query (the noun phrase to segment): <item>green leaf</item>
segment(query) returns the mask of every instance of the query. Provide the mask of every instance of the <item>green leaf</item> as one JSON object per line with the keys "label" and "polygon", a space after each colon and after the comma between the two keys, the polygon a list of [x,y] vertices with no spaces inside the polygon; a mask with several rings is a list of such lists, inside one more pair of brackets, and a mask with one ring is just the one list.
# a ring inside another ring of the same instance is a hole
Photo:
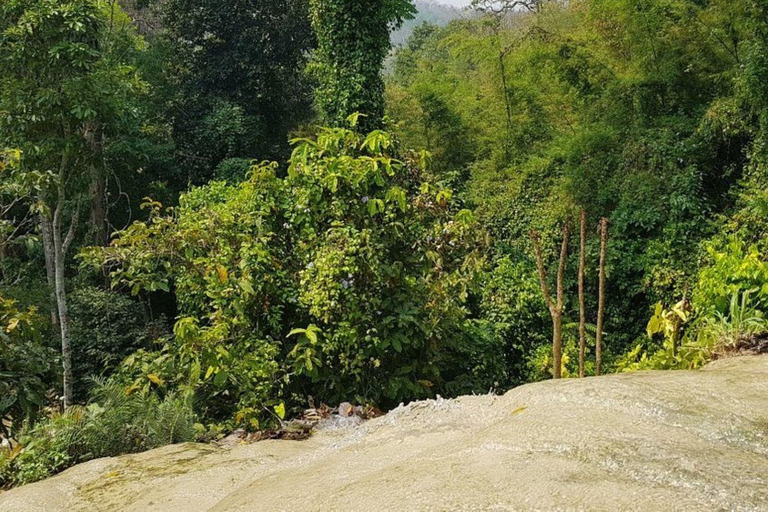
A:
{"label": "green leaf", "polygon": [[226,383],[228,379],[229,375],[229,373],[225,370],[221,370],[223,371],[218,372],[214,378],[213,382],[215,386],[220,387]]}
{"label": "green leaf", "polygon": [[245,279],[241,279],[239,283],[240,286],[242,290],[249,294],[254,295],[255,295],[255,291],[252,285],[249,280]]}

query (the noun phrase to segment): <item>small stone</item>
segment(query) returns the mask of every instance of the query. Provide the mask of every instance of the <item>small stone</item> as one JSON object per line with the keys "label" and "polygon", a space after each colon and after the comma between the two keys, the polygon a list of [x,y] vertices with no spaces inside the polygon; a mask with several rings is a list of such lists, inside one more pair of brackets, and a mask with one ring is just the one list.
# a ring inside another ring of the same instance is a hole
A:
{"label": "small stone", "polygon": [[219,444],[229,446],[238,444],[246,439],[247,435],[246,431],[241,429],[237,429],[221,440],[220,439]]}
{"label": "small stone", "polygon": [[338,414],[343,417],[347,417],[351,416],[354,412],[354,408],[351,403],[346,402],[344,402],[339,405],[338,410]]}

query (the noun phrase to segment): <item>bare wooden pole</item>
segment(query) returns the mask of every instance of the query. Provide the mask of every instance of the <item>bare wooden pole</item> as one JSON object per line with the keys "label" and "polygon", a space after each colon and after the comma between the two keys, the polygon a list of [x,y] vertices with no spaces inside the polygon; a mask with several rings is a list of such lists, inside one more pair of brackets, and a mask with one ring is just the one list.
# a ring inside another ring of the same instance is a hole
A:
{"label": "bare wooden pole", "polygon": [[584,378],[585,374],[586,331],[586,320],[585,289],[584,280],[586,261],[586,210],[582,209],[580,219],[580,250],[578,278],[579,310],[579,378]]}
{"label": "bare wooden pole", "polygon": [[563,227],[563,238],[557,275],[556,288],[556,299],[553,303],[548,282],[548,274],[544,262],[541,246],[540,235],[536,232],[532,232],[531,236],[534,248],[538,273],[542,294],[549,310],[553,325],[553,378],[558,379],[562,377],[562,318],[564,307],[564,276],[567,259],[570,234],[570,227],[566,223]]}
{"label": "bare wooden pole", "polygon": [[570,228],[567,222],[563,227],[563,239],[561,247],[560,258],[557,277],[557,300],[556,308],[557,312],[556,325],[556,333],[554,337],[554,348],[556,368],[554,372],[555,378],[561,378],[562,366],[562,317],[564,309],[564,277],[567,260],[570,235]]}
{"label": "bare wooden pole", "polygon": [[536,262],[539,279],[542,295],[545,301],[553,323],[553,355],[555,360],[553,366],[553,378],[559,378],[557,354],[555,349],[558,330],[557,327],[555,306],[552,300],[548,283],[548,273],[544,264],[540,236],[538,232],[530,232],[536,258]]}
{"label": "bare wooden pole", "polygon": [[601,242],[599,272],[599,291],[596,342],[596,375],[601,375],[603,334],[604,326],[605,294],[606,268],[607,241],[608,239],[608,218],[603,218],[600,222],[600,236]]}

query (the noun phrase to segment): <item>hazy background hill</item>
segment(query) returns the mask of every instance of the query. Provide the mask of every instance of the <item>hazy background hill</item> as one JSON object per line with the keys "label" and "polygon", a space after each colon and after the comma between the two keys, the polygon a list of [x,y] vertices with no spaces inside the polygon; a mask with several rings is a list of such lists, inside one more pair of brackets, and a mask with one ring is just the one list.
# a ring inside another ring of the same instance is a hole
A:
{"label": "hazy background hill", "polygon": [[426,22],[442,26],[457,18],[468,16],[469,12],[457,6],[469,3],[467,1],[459,0],[440,2],[436,2],[432,0],[416,0],[415,4],[418,10],[418,14],[414,19],[406,22],[401,29],[393,33],[392,38],[392,43],[396,46],[405,43],[413,32],[414,28]]}

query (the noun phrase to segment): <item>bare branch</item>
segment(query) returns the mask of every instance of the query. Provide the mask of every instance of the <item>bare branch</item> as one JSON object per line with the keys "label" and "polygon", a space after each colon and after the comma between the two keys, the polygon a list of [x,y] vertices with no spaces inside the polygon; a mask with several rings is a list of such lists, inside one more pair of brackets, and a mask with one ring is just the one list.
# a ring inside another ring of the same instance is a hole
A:
{"label": "bare branch", "polygon": [[553,305],[548,283],[547,281],[548,275],[544,262],[541,247],[541,243],[540,234],[533,230],[530,235],[532,240],[533,245],[536,258],[536,262],[541,289],[545,301],[550,313],[554,313],[554,305]]}
{"label": "bare branch", "polygon": [[563,232],[563,238],[561,246],[560,258],[557,277],[557,303],[556,307],[558,312],[562,313],[564,306],[564,276],[568,253],[570,233],[570,227],[568,223],[565,223],[562,228]]}
{"label": "bare branch", "polygon": [[65,256],[67,254],[70,246],[74,239],[79,217],[80,204],[78,203],[72,216],[70,226],[68,232],[62,245],[62,252]]}
{"label": "bare branch", "polygon": [[542,294],[547,304],[553,324],[553,378],[557,379],[561,378],[562,372],[562,319],[564,307],[564,274],[567,261],[570,232],[567,222],[563,227],[563,238],[557,275],[556,292],[556,304],[553,304],[547,278],[548,277],[542,253],[540,236],[536,231],[531,232],[531,238],[533,243]]}

